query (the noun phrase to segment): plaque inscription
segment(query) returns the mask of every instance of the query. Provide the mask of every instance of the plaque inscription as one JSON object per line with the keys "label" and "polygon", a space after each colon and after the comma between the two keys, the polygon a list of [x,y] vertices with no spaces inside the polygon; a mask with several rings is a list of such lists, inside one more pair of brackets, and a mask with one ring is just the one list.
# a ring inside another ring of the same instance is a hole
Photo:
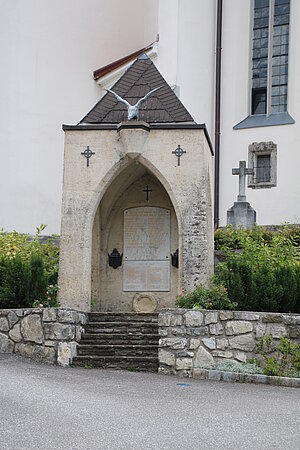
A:
{"label": "plaque inscription", "polygon": [[125,210],[124,215],[124,264],[123,287],[124,291],[168,291],[170,288],[170,211],[164,208],[150,207],[138,207]]}

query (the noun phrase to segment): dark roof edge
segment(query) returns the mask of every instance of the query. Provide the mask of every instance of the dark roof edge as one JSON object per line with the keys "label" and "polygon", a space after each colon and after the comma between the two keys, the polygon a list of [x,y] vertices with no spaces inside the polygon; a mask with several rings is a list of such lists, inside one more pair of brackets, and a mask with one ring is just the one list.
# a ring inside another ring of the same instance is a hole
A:
{"label": "dark roof edge", "polygon": [[135,59],[144,53],[150,51],[153,47],[154,43],[151,43],[151,44],[130,54],[103,67],[94,71],[93,74],[94,79],[96,80],[104,76],[118,68]]}
{"label": "dark roof edge", "polygon": [[[203,129],[211,151],[211,153],[214,157],[214,152],[212,143],[205,124],[199,124],[192,122],[177,122],[175,123],[150,123],[149,126],[150,130],[153,129],[164,129],[168,130],[181,129]],[[83,130],[117,130],[119,125],[120,124],[103,124],[105,123],[97,124],[98,123],[92,124],[87,124],[81,123],[77,125],[69,125],[63,124],[62,127],[63,131],[78,130],[76,131]]]}

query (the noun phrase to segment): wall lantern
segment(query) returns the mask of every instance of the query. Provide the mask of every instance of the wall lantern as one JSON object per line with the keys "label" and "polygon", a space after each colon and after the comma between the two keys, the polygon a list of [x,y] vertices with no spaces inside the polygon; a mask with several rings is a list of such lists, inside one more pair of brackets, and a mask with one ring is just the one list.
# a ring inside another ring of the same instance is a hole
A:
{"label": "wall lantern", "polygon": [[171,253],[172,262],[172,266],[178,268],[179,263],[178,262],[178,248],[172,255]]}
{"label": "wall lantern", "polygon": [[122,264],[122,260],[123,254],[120,254],[118,250],[115,248],[114,248],[111,254],[108,254],[109,260],[109,266],[114,268],[115,269],[121,266]]}

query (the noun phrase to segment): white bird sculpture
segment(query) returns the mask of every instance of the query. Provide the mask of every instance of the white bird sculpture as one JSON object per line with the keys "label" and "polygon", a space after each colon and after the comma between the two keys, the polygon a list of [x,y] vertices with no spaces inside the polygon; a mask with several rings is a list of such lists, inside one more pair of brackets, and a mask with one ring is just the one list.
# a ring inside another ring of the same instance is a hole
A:
{"label": "white bird sculpture", "polygon": [[109,89],[104,89],[107,91],[113,94],[118,100],[126,105],[128,110],[128,120],[132,120],[135,116],[139,121],[139,109],[141,105],[141,103],[147,99],[149,97],[156,91],[163,87],[164,86],[161,86],[154,89],[149,92],[134,105],[132,105],[113,91]]}

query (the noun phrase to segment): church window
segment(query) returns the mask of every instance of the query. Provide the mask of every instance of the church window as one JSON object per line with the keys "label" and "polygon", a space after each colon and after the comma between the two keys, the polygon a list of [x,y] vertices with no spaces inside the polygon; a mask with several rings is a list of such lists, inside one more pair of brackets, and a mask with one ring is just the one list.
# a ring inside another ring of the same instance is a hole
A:
{"label": "church window", "polygon": [[289,25],[290,11],[290,0],[254,0],[253,34],[252,49],[252,80],[251,103],[251,115],[282,113],[287,112],[288,72]]}
{"label": "church window", "polygon": [[248,187],[256,189],[257,188],[269,188],[273,187],[277,185],[277,145],[272,142],[262,142],[258,143],[253,143],[249,145],[248,158],[248,167],[253,169],[253,175],[248,175]]}

